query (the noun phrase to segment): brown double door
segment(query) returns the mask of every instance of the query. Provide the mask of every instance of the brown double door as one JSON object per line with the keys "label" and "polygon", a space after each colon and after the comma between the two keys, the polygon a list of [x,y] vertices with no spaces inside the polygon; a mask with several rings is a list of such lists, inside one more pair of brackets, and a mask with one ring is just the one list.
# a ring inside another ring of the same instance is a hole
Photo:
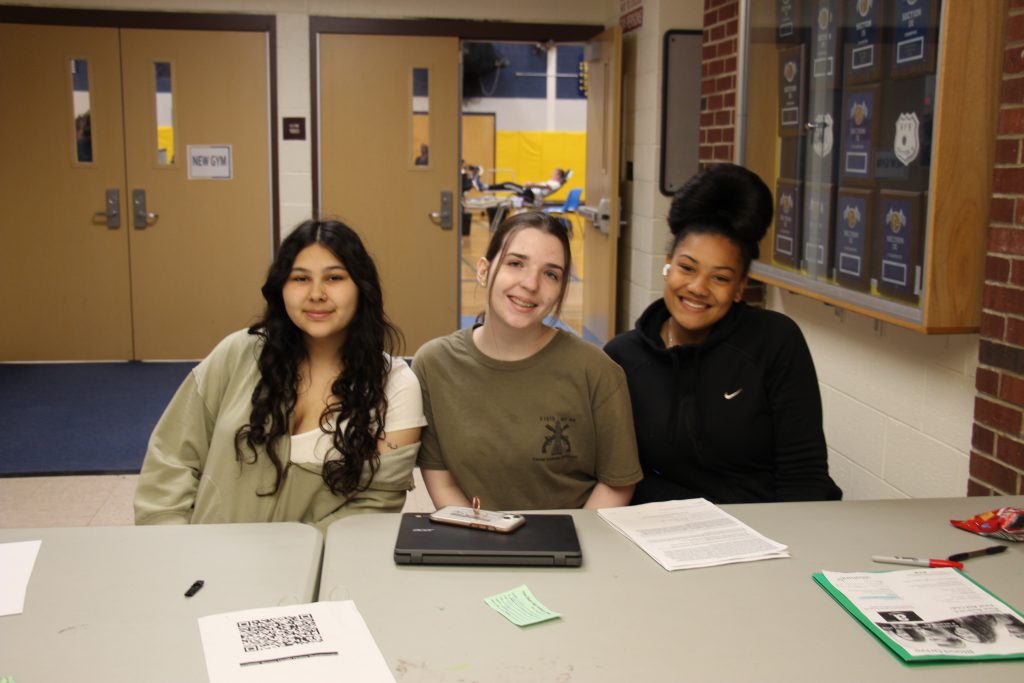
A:
{"label": "brown double door", "polygon": [[[4,315],[0,360],[87,360],[182,359],[202,357],[226,334],[251,322],[261,309],[259,290],[271,253],[270,133],[266,34],[255,32],[126,29],[0,24],[0,265],[0,308]],[[83,146],[83,114],[88,114],[88,143]]]}

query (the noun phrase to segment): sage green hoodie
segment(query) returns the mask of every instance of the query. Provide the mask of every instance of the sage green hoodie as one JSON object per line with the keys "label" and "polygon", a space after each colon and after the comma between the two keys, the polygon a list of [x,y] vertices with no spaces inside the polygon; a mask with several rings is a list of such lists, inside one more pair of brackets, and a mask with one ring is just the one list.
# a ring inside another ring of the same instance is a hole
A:
{"label": "sage green hoodie", "polygon": [[[250,456],[240,462],[236,457],[234,442],[236,431],[249,420],[252,393],[259,379],[257,360],[262,341],[243,329],[225,338],[186,378],[159,421],[149,441],[134,500],[136,524],[169,524],[296,521],[311,524],[325,532],[328,524],[349,514],[368,512],[398,512],[404,504],[407,491],[413,489],[413,473],[419,442],[380,455],[380,466],[367,490],[342,497],[331,492],[322,479],[320,465],[290,462],[290,438],[282,438],[276,450],[285,467],[280,488],[272,495],[257,495],[272,490],[276,472],[262,448],[254,463]],[[405,424],[387,423],[386,430],[395,431],[425,424],[421,407],[413,416],[402,418]],[[389,406],[396,375],[413,374],[401,359],[395,359],[389,384]],[[363,483],[369,478],[369,465],[363,470]],[[408,377],[401,377],[405,384],[401,390],[409,391]],[[419,393],[418,382],[411,388]]]}

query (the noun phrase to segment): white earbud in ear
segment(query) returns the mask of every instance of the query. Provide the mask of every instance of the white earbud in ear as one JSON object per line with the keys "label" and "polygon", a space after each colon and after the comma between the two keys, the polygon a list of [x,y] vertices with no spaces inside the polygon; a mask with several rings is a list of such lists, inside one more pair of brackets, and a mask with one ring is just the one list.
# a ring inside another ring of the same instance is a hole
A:
{"label": "white earbud in ear", "polygon": [[663,277],[667,277],[669,273],[671,268],[671,264],[666,263],[663,267],[662,273]]}

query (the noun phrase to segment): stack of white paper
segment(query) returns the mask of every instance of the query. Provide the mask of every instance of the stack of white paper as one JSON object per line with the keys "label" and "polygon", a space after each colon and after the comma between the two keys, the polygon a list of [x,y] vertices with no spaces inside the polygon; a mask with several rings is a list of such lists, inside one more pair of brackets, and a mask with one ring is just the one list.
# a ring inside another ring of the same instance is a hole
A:
{"label": "stack of white paper", "polygon": [[751,561],[789,557],[786,546],[765,537],[705,499],[704,498],[661,502],[628,507],[599,509],[598,514],[609,524],[636,544],[669,571]]}

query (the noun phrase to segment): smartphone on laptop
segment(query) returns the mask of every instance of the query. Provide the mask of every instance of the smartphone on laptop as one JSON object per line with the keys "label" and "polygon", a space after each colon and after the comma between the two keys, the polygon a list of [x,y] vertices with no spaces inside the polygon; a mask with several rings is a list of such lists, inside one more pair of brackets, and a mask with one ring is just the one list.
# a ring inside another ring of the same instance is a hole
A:
{"label": "smartphone on laptop", "polygon": [[429,515],[432,521],[442,523],[468,527],[501,533],[510,533],[521,526],[526,522],[526,518],[520,514],[475,509],[471,507],[457,506],[446,506]]}

